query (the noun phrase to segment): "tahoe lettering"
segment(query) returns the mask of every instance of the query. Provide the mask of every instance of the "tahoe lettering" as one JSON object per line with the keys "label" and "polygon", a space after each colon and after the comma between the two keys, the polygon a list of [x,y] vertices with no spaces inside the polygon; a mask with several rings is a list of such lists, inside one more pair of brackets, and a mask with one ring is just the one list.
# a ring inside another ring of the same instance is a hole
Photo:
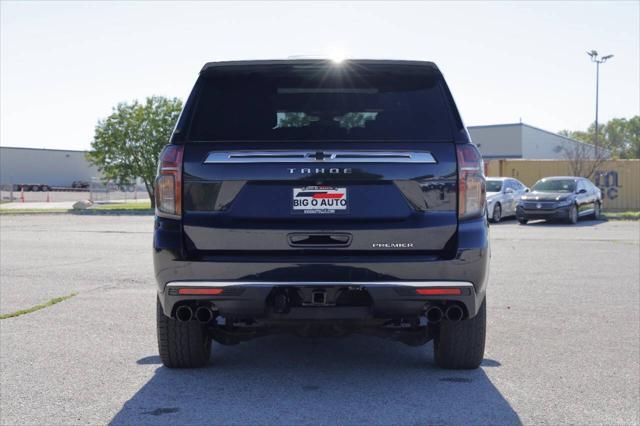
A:
{"label": "tahoe lettering", "polygon": [[297,174],[295,173],[302,174],[352,174],[352,168],[288,168],[289,174]]}

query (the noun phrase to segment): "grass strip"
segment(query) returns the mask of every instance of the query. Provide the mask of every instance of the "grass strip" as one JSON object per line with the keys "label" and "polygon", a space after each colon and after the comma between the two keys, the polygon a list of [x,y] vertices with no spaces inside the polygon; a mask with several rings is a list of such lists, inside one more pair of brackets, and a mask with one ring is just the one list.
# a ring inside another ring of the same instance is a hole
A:
{"label": "grass strip", "polygon": [[67,213],[70,211],[67,209],[57,209],[53,208],[49,209],[0,209],[0,215],[23,214],[31,214],[54,213]]}
{"label": "grass strip", "polygon": [[42,304],[36,305],[30,308],[16,311],[11,313],[5,314],[0,314],[0,320],[19,316],[31,313],[48,307],[64,301],[73,297],[79,294],[74,292],[68,295],[54,298]]}
{"label": "grass strip", "polygon": [[63,213],[83,215],[100,214],[148,214],[152,215],[154,211],[151,207],[149,202],[131,202],[129,203],[99,204],[94,205],[87,209],[82,210],[78,209],[53,208],[37,209],[22,208],[18,209],[4,209],[0,208],[0,215],[38,214],[55,213]]}
{"label": "grass strip", "polygon": [[640,211],[626,211],[622,212],[603,212],[606,219],[613,220],[640,220]]}
{"label": "grass strip", "polygon": [[150,202],[131,202],[129,203],[125,203],[103,204],[97,204],[93,206],[87,210],[99,210],[103,211],[114,210],[151,210]]}

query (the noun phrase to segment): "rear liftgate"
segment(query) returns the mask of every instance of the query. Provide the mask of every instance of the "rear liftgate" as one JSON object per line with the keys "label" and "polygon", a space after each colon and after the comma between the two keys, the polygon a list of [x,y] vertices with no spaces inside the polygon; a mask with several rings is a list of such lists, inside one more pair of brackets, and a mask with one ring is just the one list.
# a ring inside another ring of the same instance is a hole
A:
{"label": "rear liftgate", "polygon": [[366,146],[379,145],[380,150],[271,150],[259,151],[225,150],[222,143],[203,143],[186,145],[184,155],[184,187],[183,225],[189,251],[199,255],[214,255],[218,253],[275,254],[299,255],[310,251],[325,254],[341,252],[373,255],[387,253],[441,254],[449,249],[457,227],[456,202],[456,155],[453,143],[413,143],[404,150],[390,150],[394,143],[371,143]]}

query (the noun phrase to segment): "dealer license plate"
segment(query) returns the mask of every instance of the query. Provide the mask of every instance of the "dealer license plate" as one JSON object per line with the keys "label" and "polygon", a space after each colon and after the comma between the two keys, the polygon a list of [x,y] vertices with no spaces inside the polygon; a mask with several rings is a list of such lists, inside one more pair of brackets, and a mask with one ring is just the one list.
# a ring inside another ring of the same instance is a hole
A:
{"label": "dealer license plate", "polygon": [[348,207],[347,188],[339,188],[327,186],[309,186],[300,188],[293,188],[293,196],[292,207],[294,213],[317,214],[333,214],[339,212],[346,212]]}

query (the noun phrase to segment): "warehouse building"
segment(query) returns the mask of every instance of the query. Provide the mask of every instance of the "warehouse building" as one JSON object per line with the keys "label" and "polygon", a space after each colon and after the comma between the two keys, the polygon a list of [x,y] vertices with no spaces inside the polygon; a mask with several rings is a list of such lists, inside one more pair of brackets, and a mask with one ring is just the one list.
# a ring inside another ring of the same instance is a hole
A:
{"label": "warehouse building", "polygon": [[92,178],[100,176],[98,169],[86,160],[86,151],[5,147],[0,147],[0,186],[5,187],[17,184],[45,184],[50,186],[69,187],[75,181],[91,182]]}
{"label": "warehouse building", "polygon": [[570,158],[578,152],[583,159],[596,158],[594,146],[569,138],[523,123],[514,123],[512,124],[505,124],[474,126],[467,127],[473,141],[477,145],[485,160],[498,159],[565,159]]}
{"label": "warehouse building", "polygon": [[[538,128],[522,123],[496,125],[472,126],[468,128],[470,135],[486,160],[497,159],[567,159],[567,154],[577,149],[583,152],[582,158],[593,158],[595,154],[593,146]],[[92,178],[99,177],[99,171],[86,160],[86,151],[0,147],[0,184],[5,187],[12,184],[44,184],[52,186],[69,186],[75,181],[91,182]]]}

